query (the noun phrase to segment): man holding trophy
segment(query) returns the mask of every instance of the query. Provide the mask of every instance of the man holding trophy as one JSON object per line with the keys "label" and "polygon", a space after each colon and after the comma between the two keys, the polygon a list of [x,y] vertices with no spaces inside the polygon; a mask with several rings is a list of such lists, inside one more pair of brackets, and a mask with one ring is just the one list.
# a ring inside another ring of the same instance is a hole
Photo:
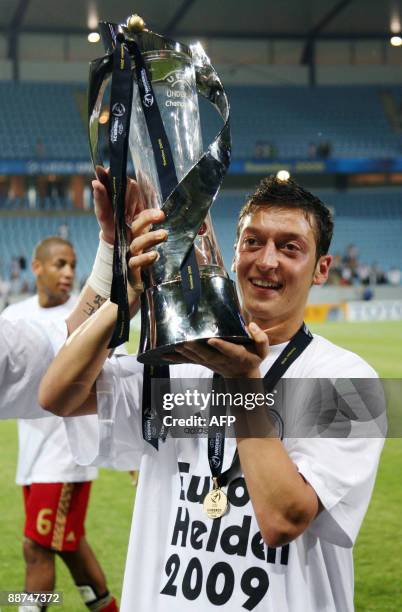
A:
{"label": "man holding trophy", "polygon": [[[174,389],[185,379],[224,379],[229,381],[250,380],[256,389],[273,388],[282,378],[374,378],[376,374],[360,357],[310,333],[302,321],[310,287],[326,282],[332,257],[328,255],[333,225],[329,209],[317,198],[291,180],[264,179],[240,213],[233,266],[242,305],[238,314],[234,290],[224,269],[207,214],[229,162],[228,105],[224,91],[206,57],[198,47],[184,61],[182,46],[149,32],[137,17],[122,26],[103,26],[107,55],[98,60],[92,73],[90,97],[90,134],[95,164],[100,136],[96,123],[105,79],[111,73],[110,184],[94,181],[96,199],[112,202],[116,221],[112,301],[105,304],[69,338],[41,383],[40,404],[62,416],[98,413],[99,437],[89,441],[80,429],[80,419],[65,419],[74,456],[101,465],[137,462],[140,472],[121,603],[121,610],[190,611],[229,610],[353,611],[353,569],[352,548],[369,502],[383,440],[355,438],[288,438],[274,435],[269,416],[261,423],[264,431],[225,437],[225,427],[208,430],[208,437],[172,437],[153,404],[152,379],[169,379]],[[213,102],[226,122],[221,132],[201,158],[198,150],[181,170],[177,158],[194,136],[194,125],[180,106],[187,97],[193,110],[195,101],[182,82],[184,72],[195,70],[197,89]],[[110,356],[110,350],[127,332],[128,313],[137,309],[140,298],[143,320],[139,356]],[[138,179],[137,204],[147,206],[133,220],[127,246],[126,217],[124,208],[125,166],[129,145]],[[131,287],[126,298],[126,248]],[[178,134],[173,146],[166,134]],[[131,125],[126,108],[132,108]],[[161,106],[169,111],[164,118]]]}

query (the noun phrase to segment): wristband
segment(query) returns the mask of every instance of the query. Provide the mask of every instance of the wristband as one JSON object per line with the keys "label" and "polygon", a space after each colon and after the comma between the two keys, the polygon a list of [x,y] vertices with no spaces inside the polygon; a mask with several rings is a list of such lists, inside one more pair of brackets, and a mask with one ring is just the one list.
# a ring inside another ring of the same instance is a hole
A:
{"label": "wristband", "polygon": [[113,273],[113,258],[114,246],[106,242],[100,237],[99,240],[99,244],[92,270],[87,282],[90,287],[98,294],[107,300],[110,296]]}

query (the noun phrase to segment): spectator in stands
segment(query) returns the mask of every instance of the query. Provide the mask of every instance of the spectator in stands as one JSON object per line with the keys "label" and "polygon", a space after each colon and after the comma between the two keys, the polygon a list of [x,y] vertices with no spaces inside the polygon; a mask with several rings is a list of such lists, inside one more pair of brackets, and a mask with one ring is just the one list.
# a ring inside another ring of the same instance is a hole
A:
{"label": "spectator in stands", "polygon": [[342,268],[341,285],[345,286],[349,286],[353,284],[353,272],[351,268],[347,265],[344,265]]}
{"label": "spectator in stands", "polygon": [[40,138],[38,138],[36,144],[35,148],[35,152],[36,158],[41,159],[45,158],[46,153],[46,149],[44,141]]}
{"label": "spectator in stands", "polygon": [[308,145],[307,154],[308,158],[311,159],[316,159],[317,155],[317,147],[316,143],[312,142],[311,141]]}
{"label": "spectator in stands", "polygon": [[10,291],[10,283],[9,281],[4,279],[0,276],[0,298],[4,299],[6,302]]}
{"label": "spectator in stands", "polygon": [[346,266],[350,268],[352,272],[352,276],[357,270],[358,262],[358,258],[359,254],[358,249],[355,244],[349,244],[347,247],[345,252],[342,258],[342,263]]}
{"label": "spectator in stands", "polygon": [[372,274],[371,269],[369,265],[364,263],[360,263],[357,267],[357,275],[358,279],[363,286],[367,286],[370,284],[371,274]]}
{"label": "spectator in stands", "polygon": [[373,284],[378,285],[382,285],[387,284],[387,278],[384,270],[379,266],[377,262],[374,262],[372,266],[372,270]]}
{"label": "spectator in stands", "polygon": [[21,270],[21,266],[20,257],[13,257],[11,261],[10,268],[10,276],[11,280],[16,279],[20,277]]}
{"label": "spectator in stands", "polygon": [[14,293],[15,295],[19,295],[22,293],[26,293],[29,289],[27,281],[22,277],[21,273],[26,265],[25,257],[18,256],[12,258],[10,268],[10,293]]}
{"label": "spectator in stands", "polygon": [[64,223],[61,223],[58,229],[58,234],[62,239],[67,240],[69,239],[69,227],[67,223],[66,222],[62,222]]}
{"label": "spectator in stands", "polygon": [[402,273],[401,271],[398,267],[394,266],[389,269],[389,270],[387,274],[388,283],[392,286],[399,286],[401,283],[402,277]]}
{"label": "spectator in stands", "polygon": [[369,301],[373,299],[374,297],[374,292],[371,286],[366,286],[363,291],[362,294],[362,299],[365,301]]}
{"label": "spectator in stands", "polygon": [[317,148],[317,157],[321,159],[327,159],[331,156],[332,150],[332,145],[330,141],[326,141],[319,144]]}
{"label": "spectator in stands", "polygon": [[255,148],[255,158],[262,159],[272,159],[277,157],[278,152],[276,146],[272,142],[268,141],[257,141]]}

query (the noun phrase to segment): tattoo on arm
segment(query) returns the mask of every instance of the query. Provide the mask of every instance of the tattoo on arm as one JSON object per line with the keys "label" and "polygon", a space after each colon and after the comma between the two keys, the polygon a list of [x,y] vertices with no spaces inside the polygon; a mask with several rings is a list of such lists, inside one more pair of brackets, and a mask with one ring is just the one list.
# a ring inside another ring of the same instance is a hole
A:
{"label": "tattoo on arm", "polygon": [[96,294],[92,300],[87,302],[86,303],[84,308],[83,311],[87,316],[90,316],[94,314],[102,305],[106,300],[105,298],[98,294]]}

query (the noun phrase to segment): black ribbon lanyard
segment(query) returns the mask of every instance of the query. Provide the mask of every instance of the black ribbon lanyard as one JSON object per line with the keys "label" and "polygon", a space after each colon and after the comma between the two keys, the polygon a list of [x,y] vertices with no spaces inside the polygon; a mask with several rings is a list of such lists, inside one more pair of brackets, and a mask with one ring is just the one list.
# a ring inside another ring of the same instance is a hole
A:
{"label": "black ribbon lanyard", "polygon": [[163,423],[163,412],[156,402],[152,403],[152,393],[151,378],[161,378],[170,379],[169,366],[160,366],[144,365],[143,387],[142,398],[142,423],[143,439],[150,444],[158,451],[159,445],[159,439],[165,441],[169,429]]}
{"label": "black ribbon lanyard", "polygon": [[[288,369],[307,347],[314,338],[304,322],[299,330],[292,338],[280,354],[263,378],[264,384],[264,389],[268,392],[272,391]],[[225,431],[225,425],[214,425],[215,434],[208,437],[208,459],[214,487],[220,488],[227,485],[240,471],[240,460],[238,451],[236,448],[232,462],[229,468],[222,473],[222,469],[224,457]],[[217,407],[213,406],[209,416],[220,416],[226,414],[226,407]],[[220,379],[215,373],[214,380]]]}
{"label": "black ribbon lanyard", "polygon": [[125,198],[127,182],[127,157],[133,86],[131,74],[131,61],[129,53],[125,45],[117,37],[116,44],[113,54],[113,67],[111,88],[109,145],[110,157],[110,189],[115,219],[115,243],[113,257],[113,275],[110,300],[118,306],[118,314],[115,328],[108,348],[114,348],[128,340],[130,328],[130,316],[127,293],[127,255],[125,212]]}
{"label": "black ribbon lanyard", "polygon": [[[224,456],[225,436],[225,425],[214,425],[214,435],[208,435],[208,457],[214,488],[219,488],[227,484],[229,476],[235,471],[235,457],[229,469],[222,474],[222,469]],[[226,415],[226,405],[219,406],[210,407],[210,417],[217,417],[220,424],[220,417]],[[213,387],[224,380],[218,375],[214,373],[213,380]]]}

